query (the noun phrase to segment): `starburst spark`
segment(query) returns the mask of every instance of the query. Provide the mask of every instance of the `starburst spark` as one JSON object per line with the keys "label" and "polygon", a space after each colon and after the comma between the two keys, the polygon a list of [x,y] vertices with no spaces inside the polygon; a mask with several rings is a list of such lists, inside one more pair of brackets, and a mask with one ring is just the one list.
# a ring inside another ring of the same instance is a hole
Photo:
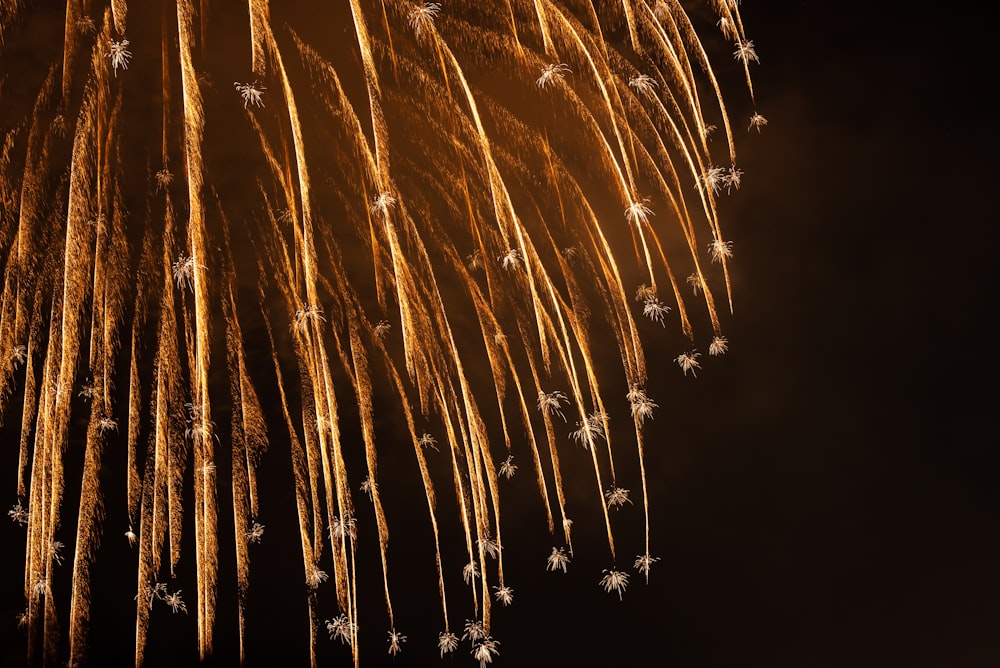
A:
{"label": "starburst spark", "polygon": [[537,88],[544,89],[551,86],[557,81],[562,81],[566,73],[573,72],[566,63],[552,63],[543,68],[541,74],[536,81]]}
{"label": "starburst spark", "polygon": [[307,571],[306,578],[306,583],[309,588],[313,590],[317,589],[320,585],[328,579],[328,576],[326,572],[320,569],[314,567]]}
{"label": "starburst spark", "polygon": [[596,412],[587,416],[584,420],[577,422],[577,429],[571,433],[571,438],[578,443],[588,449],[591,449],[597,441],[606,439],[606,429],[605,425],[608,418],[604,413]]}
{"label": "starburst spark", "polygon": [[476,579],[480,576],[478,563],[476,561],[472,560],[463,567],[463,580],[468,585],[474,585]]}
{"label": "starburst spark", "polygon": [[488,635],[480,642],[473,646],[471,653],[474,659],[480,661],[480,668],[484,668],[488,664],[492,663],[493,656],[499,655],[499,642],[493,639]]}
{"label": "starburst spark", "polygon": [[712,340],[709,346],[709,354],[712,356],[720,356],[728,352],[728,339],[725,337],[717,334]]}
{"label": "starburst spark", "polygon": [[389,643],[388,653],[394,656],[400,652],[402,648],[402,644],[407,641],[407,637],[395,630],[393,630],[388,633],[388,645]]}
{"label": "starburst spark", "polygon": [[755,48],[753,41],[748,40],[746,41],[738,41],[736,44],[736,49],[733,54],[735,59],[736,59],[748,65],[751,61],[756,63],[760,62],[757,54]]}
{"label": "starburst spark", "polygon": [[750,118],[748,130],[756,129],[760,133],[764,127],[768,124],[768,120],[764,116],[760,114],[755,112]]}
{"label": "starburst spark", "polygon": [[629,79],[629,86],[638,92],[650,97],[655,96],[656,88],[658,85],[657,81],[651,76],[644,74],[639,74]]}
{"label": "starburst spark", "polygon": [[626,221],[634,225],[647,224],[650,216],[655,215],[648,205],[650,200],[647,197],[640,200],[632,201],[626,209],[625,213]]}
{"label": "starburst spark", "polygon": [[329,529],[331,541],[338,541],[348,539],[352,542],[356,540],[356,518],[350,517],[343,520],[338,517],[334,517]]}
{"label": "starburst spark", "polygon": [[262,542],[265,530],[265,526],[257,522],[253,522],[251,526],[247,531],[247,542],[251,544],[258,544]]}
{"label": "starburst spark", "polygon": [[250,83],[233,82],[234,88],[240,95],[244,103],[245,109],[252,105],[259,108],[263,108],[263,92],[267,89],[257,81]]}
{"label": "starburst spark", "polygon": [[15,522],[22,525],[27,525],[29,520],[29,515],[28,510],[23,507],[19,500],[8,512],[9,517]]}
{"label": "starburst spark", "polygon": [[675,358],[675,363],[683,370],[685,377],[689,370],[693,376],[696,376],[696,370],[701,368],[700,363],[696,359],[702,355],[694,350],[682,353]]}
{"label": "starburst spark", "polygon": [[10,359],[11,365],[15,368],[17,368],[24,365],[27,360],[27,347],[24,344],[16,345],[11,348]]}
{"label": "starburst spark", "polygon": [[438,645],[441,658],[444,658],[445,654],[451,653],[455,651],[459,644],[459,639],[454,633],[448,632],[442,632],[439,634]]}
{"label": "starburst spark", "polygon": [[130,61],[132,57],[132,53],[128,50],[129,40],[123,39],[119,41],[111,40],[108,53],[106,55],[111,61],[115,76],[117,78],[118,69],[127,70]]}
{"label": "starburst spark", "polygon": [[483,622],[477,619],[478,620],[466,620],[465,622],[462,640],[469,639],[473,644],[488,636],[484,627]]}
{"label": "starburst spark", "polygon": [[434,2],[427,2],[420,6],[413,8],[408,15],[408,22],[410,26],[414,31],[415,35],[419,38],[422,32],[431,28],[441,8],[441,4]]}
{"label": "starburst spark", "polygon": [[355,623],[350,620],[346,614],[342,614],[331,620],[326,620],[325,624],[331,640],[338,639],[342,644],[353,645],[353,638],[357,632],[357,627]]}
{"label": "starburst spark", "polygon": [[619,595],[620,600],[622,600],[624,592],[628,585],[629,575],[625,572],[612,569],[610,570],[605,570],[604,574],[599,583],[608,593],[614,592]]}
{"label": "starburst spark", "polygon": [[645,577],[648,583],[649,573],[651,568],[654,563],[660,560],[658,557],[652,557],[648,554],[639,555],[638,554],[634,563],[634,568]]}
{"label": "starburst spark", "polygon": [[607,490],[604,495],[608,508],[620,509],[625,503],[633,504],[630,498],[629,499],[630,490],[619,487],[614,487],[614,488]]}
{"label": "starburst spark", "polygon": [[658,408],[658,404],[648,397],[645,390],[633,384],[626,396],[630,404],[631,413],[634,419],[641,424],[647,418],[652,418],[654,409]]}
{"label": "starburst spark", "polygon": [[492,539],[488,534],[481,539],[477,540],[477,544],[482,550],[485,555],[495,559],[498,557],[501,547],[497,541]]}
{"label": "starburst spark", "polygon": [[499,602],[505,606],[509,606],[513,601],[513,589],[508,586],[494,586],[495,591],[494,596],[495,600]]}
{"label": "starburst spark", "polygon": [[713,262],[722,262],[722,261],[733,258],[733,242],[729,241],[724,241],[720,239],[715,239],[709,244],[708,249],[711,255]]}
{"label": "starburst spark", "polygon": [[570,558],[565,552],[565,548],[559,548],[553,547],[552,551],[547,560],[547,570],[552,571],[560,570],[566,574]]}
{"label": "starburst spark", "polygon": [[540,411],[549,415],[558,415],[565,422],[566,418],[562,411],[562,406],[568,404],[568,399],[564,393],[560,391],[555,391],[548,393],[539,391],[537,400],[537,404]]}
{"label": "starburst spark", "polygon": [[515,474],[519,466],[513,463],[513,455],[509,455],[501,465],[498,470],[498,474],[501,475],[507,479],[511,479]]}
{"label": "starburst spark", "polygon": [[163,597],[164,602],[169,606],[174,614],[180,612],[187,613],[186,605],[182,599],[181,594],[181,590],[178,590],[172,594],[168,594]]}
{"label": "starburst spark", "polygon": [[643,304],[643,315],[652,321],[661,324],[661,326],[666,327],[665,319],[671,308],[654,296],[646,299]]}

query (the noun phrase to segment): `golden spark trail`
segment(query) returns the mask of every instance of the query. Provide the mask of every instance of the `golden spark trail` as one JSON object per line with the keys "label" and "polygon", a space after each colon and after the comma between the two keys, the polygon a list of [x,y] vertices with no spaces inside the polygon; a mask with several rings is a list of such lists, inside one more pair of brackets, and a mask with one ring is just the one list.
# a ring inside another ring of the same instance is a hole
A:
{"label": "golden spark trail", "polygon": [[184,120],[184,139],[189,212],[188,231],[191,254],[195,311],[194,367],[191,371],[192,403],[197,411],[193,419],[200,423],[194,437],[195,501],[198,509],[195,515],[198,574],[198,621],[199,655],[203,661],[211,652],[216,600],[216,582],[218,566],[214,462],[208,384],[209,351],[209,330],[206,233],[202,195],[204,184],[204,168],[202,154],[204,123],[201,94],[193,59],[193,26],[195,11],[190,0],[179,0],[177,4],[178,46],[181,68]]}

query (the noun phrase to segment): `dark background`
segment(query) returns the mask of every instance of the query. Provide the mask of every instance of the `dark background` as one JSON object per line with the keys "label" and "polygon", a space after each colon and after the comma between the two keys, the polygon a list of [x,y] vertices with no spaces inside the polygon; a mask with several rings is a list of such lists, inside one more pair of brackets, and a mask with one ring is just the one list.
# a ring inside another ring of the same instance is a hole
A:
{"label": "dark background", "polygon": [[[656,396],[662,407],[648,430],[655,564],[647,587],[635,575],[622,603],[597,587],[600,570],[609,566],[598,528],[582,526],[573,534],[578,553],[566,576],[542,570],[551,542],[534,504],[514,505],[504,520],[507,581],[516,589],[514,606],[495,611],[493,635],[502,643],[496,665],[713,666],[1000,666],[1000,549],[995,459],[994,253],[998,220],[992,171],[997,154],[995,75],[987,49],[990,18],[975,3],[929,13],[898,3],[758,2],[743,3],[742,16],[762,62],[752,69],[759,110],[770,120],[762,135],[737,144],[745,188],[727,204],[734,259],[735,315],[727,332],[733,348],[728,358],[669,398]],[[372,548],[360,615],[374,618],[362,631],[362,666],[438,665],[434,643],[441,624],[424,501],[419,497],[391,501],[388,513],[420,503],[419,521],[394,524],[391,570],[397,627],[410,638],[401,656],[385,657],[377,555]],[[250,665],[302,665],[307,658],[300,568],[286,567],[280,544],[296,546],[284,459],[272,452],[267,464],[273,488],[264,546],[252,563],[247,647]],[[99,556],[95,581],[128,567],[127,585],[95,594],[93,665],[128,665],[134,623],[127,614],[134,577],[128,560]],[[20,611],[23,529],[5,521],[0,528],[8,575],[0,580],[0,662],[23,663],[24,641],[12,617]],[[161,609],[154,613],[147,665],[188,665],[194,643],[194,615],[173,617]],[[235,657],[232,588],[222,568],[216,663],[229,666]],[[321,665],[349,665],[349,652],[324,638],[320,642]],[[457,586],[449,599],[453,626],[473,615]],[[532,497],[529,474],[510,481],[514,494]],[[674,372],[668,355],[652,353],[651,371]],[[442,664],[474,665],[466,645]],[[104,543],[123,553],[118,529],[107,529]],[[7,426],[3,450],[17,449]],[[413,466],[390,458],[381,466]],[[618,559],[630,567],[630,551]]]}

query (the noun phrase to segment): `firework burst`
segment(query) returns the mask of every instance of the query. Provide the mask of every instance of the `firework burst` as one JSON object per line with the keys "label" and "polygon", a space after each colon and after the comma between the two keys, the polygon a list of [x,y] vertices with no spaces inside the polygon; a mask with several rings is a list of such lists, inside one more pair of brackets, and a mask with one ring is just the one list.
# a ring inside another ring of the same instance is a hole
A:
{"label": "firework burst", "polygon": [[[268,525],[297,526],[295,552],[314,665],[326,607],[326,630],[359,663],[358,599],[384,600],[389,623],[373,631],[395,656],[406,641],[394,619],[390,526],[376,425],[388,416],[407,429],[436,553],[442,656],[459,646],[449,624],[448,582],[461,571],[467,586],[457,590],[475,609],[470,654],[483,665],[492,663],[500,644],[489,635],[493,606],[513,604],[513,588],[504,583],[500,486],[521,467],[534,480],[542,516],[557,539],[545,568],[566,572],[572,552],[564,472],[584,468],[606,544],[587,547],[617,555],[609,510],[634,503],[615,477],[616,458],[638,459],[646,538],[635,567],[646,577],[652,564],[643,429],[657,405],[648,396],[645,345],[672,346],[684,375],[700,370],[694,332],[712,341],[711,358],[726,352],[718,295],[732,308],[729,270],[733,246],[721,229],[719,198],[740,188],[734,131],[720,92],[727,78],[747,81],[746,107],[755,108],[749,70],[760,62],[733,1],[705,0],[715,17],[698,27],[677,2],[637,0],[609,3],[350,1],[338,16],[350,38],[331,46],[319,2],[316,25],[273,25],[269,0],[248,0],[249,22],[226,21],[226,43],[243,45],[246,81],[216,88],[209,1],[167,0],[151,9],[116,0],[105,4],[67,2],[62,40],[15,49],[31,3],[0,3],[0,55],[28,53],[44,61],[43,74],[22,76],[17,89],[37,91],[31,99],[3,99],[7,124],[0,139],[0,269],[4,286],[0,312],[0,405],[4,447],[17,450],[17,482],[8,516],[27,531],[23,570],[28,663],[78,665],[87,659],[92,570],[101,534],[127,538],[136,568],[122,580],[135,596],[135,664],[142,665],[156,601],[195,620],[201,660],[213,653],[219,578],[235,579],[241,661],[244,653],[251,560],[271,511],[257,484],[264,457],[291,462],[296,513]],[[637,449],[613,449],[609,412],[630,410]],[[618,345],[618,375],[598,374],[593,349]],[[359,592],[357,570],[380,567],[383,592]],[[599,583],[622,598],[629,575],[612,567]],[[437,494],[454,492],[458,519],[439,517]],[[715,69],[702,38],[734,50]],[[357,560],[358,542],[378,544],[378,563]],[[743,135],[768,124],[755,110]],[[72,580],[52,576],[63,560]],[[687,275],[695,299],[674,278]],[[104,532],[105,516],[124,518]],[[457,560],[445,546],[465,546]]]}

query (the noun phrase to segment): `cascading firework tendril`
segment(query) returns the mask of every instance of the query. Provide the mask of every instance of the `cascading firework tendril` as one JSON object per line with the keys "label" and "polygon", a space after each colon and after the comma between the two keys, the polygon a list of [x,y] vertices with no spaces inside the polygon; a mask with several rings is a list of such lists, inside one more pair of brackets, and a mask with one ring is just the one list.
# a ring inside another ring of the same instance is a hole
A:
{"label": "cascading firework tendril", "polygon": [[[644,341],[677,349],[674,371],[680,379],[701,370],[699,345],[712,357],[728,351],[719,312],[733,310],[729,266],[734,250],[719,221],[718,198],[741,187],[734,137],[767,125],[754,106],[749,70],[759,60],[733,0],[457,0],[439,3],[383,0],[273,5],[266,0],[163,0],[127,10],[126,0],[68,0],[41,76],[15,74],[10,58],[26,24],[51,11],[27,0],[0,0],[0,54],[4,54],[0,187],[3,294],[0,317],[0,404],[5,448],[18,448],[16,501],[8,515],[26,529],[23,586],[29,662],[80,665],[87,661],[92,571],[102,534],[124,537],[134,549],[135,664],[142,665],[153,605],[196,616],[198,655],[212,654],[220,578],[235,578],[242,661],[252,547],[265,538],[257,471],[266,457],[291,461],[303,582],[312,660],[324,630],[359,662],[359,598],[382,597],[388,617],[388,652],[398,653],[407,641],[394,622],[390,530],[378,460],[402,444],[378,437],[379,414],[406,425],[433,536],[440,602],[442,658],[466,640],[473,660],[491,664],[501,648],[491,633],[492,606],[512,604],[515,590],[504,578],[501,486],[516,473],[534,476],[547,526],[556,541],[545,568],[565,573],[573,553],[567,484],[588,485],[598,502],[612,568],[594,578],[609,594],[624,595],[631,567],[646,579],[657,559],[651,551],[644,425],[660,406],[648,394]],[[610,511],[636,504],[645,513],[645,539],[633,563],[623,566]],[[449,615],[451,574],[461,571],[476,614],[460,634]],[[726,79],[746,79],[748,121],[732,122],[721,92]],[[635,449],[612,448],[611,402],[630,408]],[[641,501],[616,477],[615,462],[638,459]],[[381,567],[383,592],[358,591],[358,569]],[[358,534],[375,536],[381,564],[358,561]],[[598,373],[598,351],[617,348],[621,376]],[[587,460],[590,479],[568,481],[563,458]],[[128,527],[104,526],[106,505],[124,505]],[[455,495],[457,523],[437,512],[441,493]],[[122,489],[101,484],[108,466],[121,469]],[[443,545],[464,545],[465,563],[449,563]],[[52,580],[59,567],[73,570],[68,591]],[[230,86],[215,79],[235,66],[245,73]],[[177,576],[181,558],[196,565],[191,582]],[[360,438],[346,438],[344,420],[356,420]],[[222,544],[232,545],[234,563],[220,563]],[[56,604],[67,599],[69,620],[60,620]],[[75,526],[62,522],[68,503]]]}

